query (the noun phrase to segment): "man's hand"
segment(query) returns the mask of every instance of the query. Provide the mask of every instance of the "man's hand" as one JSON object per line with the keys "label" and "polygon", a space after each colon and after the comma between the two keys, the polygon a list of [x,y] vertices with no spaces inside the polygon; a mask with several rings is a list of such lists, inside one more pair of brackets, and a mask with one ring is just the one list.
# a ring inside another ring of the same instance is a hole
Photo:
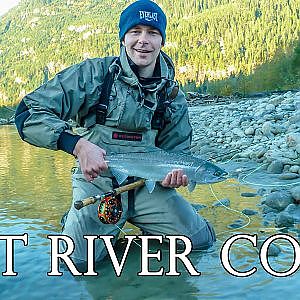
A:
{"label": "man's hand", "polygon": [[108,169],[108,167],[105,161],[104,157],[106,154],[105,150],[81,137],[75,146],[73,153],[79,160],[80,166],[83,173],[86,179],[90,181],[94,180],[99,174],[99,173],[104,171]]}
{"label": "man's hand", "polygon": [[173,172],[168,173],[164,180],[160,184],[164,187],[177,188],[181,186],[187,186],[188,184],[188,177],[185,175],[184,174],[182,169],[175,169],[171,171]]}

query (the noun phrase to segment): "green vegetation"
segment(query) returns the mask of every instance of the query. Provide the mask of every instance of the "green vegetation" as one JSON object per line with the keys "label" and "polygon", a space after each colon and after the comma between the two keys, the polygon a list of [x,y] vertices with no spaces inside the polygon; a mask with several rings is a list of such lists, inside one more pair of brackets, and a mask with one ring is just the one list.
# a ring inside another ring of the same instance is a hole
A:
{"label": "green vegetation", "polygon": [[[164,49],[174,60],[176,67],[176,77],[185,90],[203,91],[213,94],[249,93],[259,91],[300,88],[300,10],[298,0],[172,0],[159,0],[158,2],[167,13],[168,23],[167,41]],[[77,63],[88,57],[111,55],[117,55],[119,51],[118,30],[119,13],[132,1],[118,0],[21,0],[21,4],[0,19],[0,106],[10,106],[18,103],[23,96],[53,76],[62,69],[72,64]]]}

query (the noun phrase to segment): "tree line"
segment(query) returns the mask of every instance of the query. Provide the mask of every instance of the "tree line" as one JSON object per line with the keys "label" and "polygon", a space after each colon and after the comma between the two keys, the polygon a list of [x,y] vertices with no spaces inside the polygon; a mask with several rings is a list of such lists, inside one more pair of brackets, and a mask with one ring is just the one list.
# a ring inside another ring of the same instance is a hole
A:
{"label": "tree line", "polygon": [[[173,58],[176,68],[176,78],[185,90],[198,91],[212,94],[227,95],[235,93],[246,94],[259,91],[299,88],[300,30],[300,9],[297,0],[288,0],[284,1],[274,0],[162,0],[157,1],[166,13],[168,18],[167,39],[163,50]],[[2,17],[0,23],[0,105],[15,105],[26,94],[53,76],[65,67],[79,62],[86,58],[110,55],[118,55],[120,44],[118,38],[118,23],[120,12],[132,1],[120,0],[23,0],[18,7]]]}

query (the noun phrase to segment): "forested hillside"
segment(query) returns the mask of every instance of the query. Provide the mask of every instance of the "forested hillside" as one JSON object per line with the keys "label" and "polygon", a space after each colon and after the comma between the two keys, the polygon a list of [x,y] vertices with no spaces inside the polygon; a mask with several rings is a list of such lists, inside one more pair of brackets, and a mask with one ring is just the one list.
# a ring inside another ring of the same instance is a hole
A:
{"label": "forested hillside", "polygon": [[[299,88],[300,84],[300,45],[299,41],[300,25],[300,11],[299,0],[160,0],[156,3],[161,5],[168,17],[167,41],[164,50],[175,60],[177,79],[185,89],[192,89],[213,94],[248,93],[258,91]],[[118,31],[118,20],[120,12],[132,1],[117,0],[21,0],[21,4],[0,19],[0,105],[12,105],[17,103],[23,95],[52,77],[57,72],[71,64],[77,63],[88,57],[111,55],[117,55],[119,50]]]}

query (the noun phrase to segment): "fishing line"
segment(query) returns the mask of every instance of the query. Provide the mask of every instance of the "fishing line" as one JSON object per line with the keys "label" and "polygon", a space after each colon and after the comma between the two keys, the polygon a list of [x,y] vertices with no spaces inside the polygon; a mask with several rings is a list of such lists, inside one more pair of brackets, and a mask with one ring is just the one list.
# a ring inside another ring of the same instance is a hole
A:
{"label": "fishing line", "polygon": [[239,177],[238,180],[242,183],[248,184],[252,185],[268,187],[281,187],[297,185],[300,183],[298,182],[283,184],[276,184],[276,185],[253,183],[250,182],[245,180],[246,178],[254,173],[266,165],[268,164],[266,163],[256,168],[248,174],[247,174],[243,177],[240,179]]}
{"label": "fishing line", "polygon": [[[123,233],[126,237],[126,232],[116,224],[113,224]],[[138,243],[133,240],[132,239],[133,243],[134,243],[139,247],[141,248],[141,244],[140,246]]]}
{"label": "fishing line", "polygon": [[[247,223],[236,229],[241,229],[247,227],[251,222],[251,220],[247,215],[240,211],[230,208],[226,206],[219,200],[214,191],[211,184],[209,184],[210,189],[212,193],[212,194],[215,198],[221,205],[221,206],[230,211],[240,214],[248,220]],[[217,236],[221,234],[233,231],[234,230],[229,230],[221,232],[215,235],[217,235]]]}
{"label": "fishing line", "polygon": [[234,157],[240,154],[238,153],[234,154],[228,161],[218,163],[219,165],[226,164],[233,160]]}

